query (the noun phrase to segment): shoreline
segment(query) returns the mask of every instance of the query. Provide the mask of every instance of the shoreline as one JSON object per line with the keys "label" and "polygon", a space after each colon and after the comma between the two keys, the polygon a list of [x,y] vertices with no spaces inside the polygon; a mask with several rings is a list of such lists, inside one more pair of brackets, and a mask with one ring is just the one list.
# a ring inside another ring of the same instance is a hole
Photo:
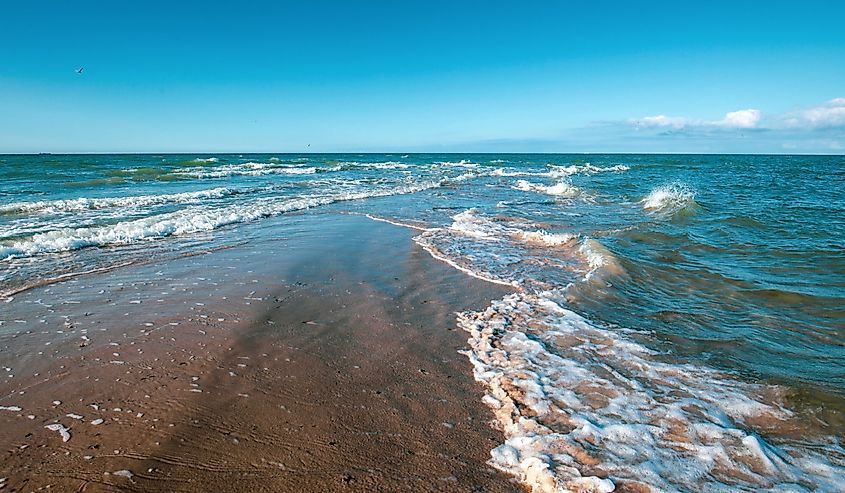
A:
{"label": "shoreline", "polygon": [[[287,216],[279,235],[232,248],[78,277],[22,292],[6,305],[12,324],[0,327],[1,366],[12,370],[0,385],[0,441],[8,452],[0,467],[5,491],[29,491],[50,485],[60,491],[336,491],[525,491],[516,481],[486,464],[490,450],[503,440],[490,426],[493,414],[481,401],[483,389],[473,381],[471,363],[456,351],[466,348],[466,336],[456,328],[455,312],[481,308],[510,290],[473,279],[434,259],[411,240],[412,232],[357,216],[313,213]],[[62,429],[71,437],[62,442]]]}

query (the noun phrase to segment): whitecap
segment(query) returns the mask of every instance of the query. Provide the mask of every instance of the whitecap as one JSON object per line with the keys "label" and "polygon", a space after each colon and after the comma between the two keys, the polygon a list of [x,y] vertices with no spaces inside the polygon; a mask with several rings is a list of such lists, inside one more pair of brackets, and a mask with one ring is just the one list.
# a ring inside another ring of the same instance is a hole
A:
{"label": "whitecap", "polygon": [[518,180],[514,187],[516,190],[535,192],[557,196],[572,197],[578,195],[581,190],[564,179],[553,185],[548,186],[542,184],[532,183],[525,180]]}
{"label": "whitecap", "polygon": [[609,172],[616,173],[628,171],[631,167],[624,165],[618,165],[603,167],[595,166],[588,163],[583,165],[574,165],[566,166],[550,165],[549,167],[552,173],[565,175],[582,174],[590,175],[598,173],[605,173]]}
{"label": "whitecap", "polygon": [[28,238],[0,245],[0,259],[5,259],[80,249],[84,247],[129,244],[137,241],[213,230],[229,224],[251,221],[260,218],[337,202],[411,193],[442,186],[441,180],[359,191],[339,191],[327,194],[284,199],[272,198],[263,198],[222,207],[215,207],[204,205],[192,206],[181,210],[108,225],[77,228],[64,228],[36,234]]}
{"label": "whitecap", "polygon": [[640,202],[646,211],[658,213],[673,213],[694,205],[696,193],[692,188],[685,184],[680,182],[675,182],[670,184],[660,186],[655,188],[644,198]]}
{"label": "whitecap", "polygon": [[0,205],[0,214],[23,213],[40,213],[49,214],[63,212],[78,212],[87,210],[123,207],[144,207],[169,203],[190,203],[224,197],[244,192],[240,190],[220,187],[212,189],[171,194],[100,198],[83,198],[59,200],[22,202]]}

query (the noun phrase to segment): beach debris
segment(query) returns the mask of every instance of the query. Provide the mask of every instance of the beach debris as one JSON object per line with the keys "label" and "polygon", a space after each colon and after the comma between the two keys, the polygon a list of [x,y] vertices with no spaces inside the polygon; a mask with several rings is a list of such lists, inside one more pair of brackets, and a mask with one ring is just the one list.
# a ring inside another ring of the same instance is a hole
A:
{"label": "beach debris", "polygon": [[54,406],[58,406],[61,405],[61,401],[57,400],[53,400],[55,401],[52,401],[52,403]]}
{"label": "beach debris", "polygon": [[115,476],[123,477],[129,479],[130,479],[135,475],[129,470],[123,469],[125,470],[121,470],[110,473]]}
{"label": "beach debris", "polygon": [[45,426],[45,428],[51,431],[57,431],[62,438],[62,442],[66,442],[70,440],[71,436],[68,428],[63,425],[59,423],[50,424]]}
{"label": "beach debris", "polygon": [[12,405],[14,406],[0,406],[0,410],[10,411],[15,412],[21,411],[22,409],[21,407]]}
{"label": "beach debris", "polygon": [[95,426],[98,425],[102,424],[104,421],[104,419],[100,418],[99,418],[91,421],[90,424]]}
{"label": "beach debris", "polygon": [[67,415],[66,413],[66,417],[70,417],[70,418],[78,420],[82,420],[84,416],[72,413],[68,413]]}

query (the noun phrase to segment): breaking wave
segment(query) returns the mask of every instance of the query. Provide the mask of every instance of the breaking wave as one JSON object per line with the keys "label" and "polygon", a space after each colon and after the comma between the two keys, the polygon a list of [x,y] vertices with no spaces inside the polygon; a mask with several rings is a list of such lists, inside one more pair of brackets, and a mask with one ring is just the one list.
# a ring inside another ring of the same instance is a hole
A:
{"label": "breaking wave", "polygon": [[542,193],[555,196],[572,197],[577,196],[581,190],[569,182],[564,180],[550,186],[529,182],[525,180],[519,180],[513,187],[518,190]]}
{"label": "breaking wave", "polygon": [[645,198],[641,200],[641,204],[646,211],[663,214],[671,214],[696,205],[695,200],[696,192],[691,188],[685,184],[677,182],[654,188]]}
{"label": "breaking wave", "polygon": [[172,203],[190,203],[244,193],[240,190],[220,187],[214,189],[172,194],[131,196],[125,197],[101,198],[84,198],[61,200],[18,202],[4,205],[0,205],[0,214],[38,213],[47,214],[63,212],[78,212],[88,210],[121,207],[140,207]]}
{"label": "breaking wave", "polygon": [[129,244],[138,241],[213,230],[229,224],[251,221],[256,219],[343,201],[412,193],[440,186],[441,181],[435,181],[389,188],[336,193],[325,195],[287,199],[263,198],[222,207],[203,205],[189,207],[178,211],[107,225],[77,228],[67,228],[36,234],[31,237],[0,246],[0,259],[5,259],[72,250],[88,247]]}

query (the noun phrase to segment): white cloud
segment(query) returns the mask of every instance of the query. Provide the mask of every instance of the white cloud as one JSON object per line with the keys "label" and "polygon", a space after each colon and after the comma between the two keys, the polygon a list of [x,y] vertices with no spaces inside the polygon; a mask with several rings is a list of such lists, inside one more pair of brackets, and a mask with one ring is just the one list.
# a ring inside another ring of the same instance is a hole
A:
{"label": "white cloud", "polygon": [[648,116],[635,121],[634,122],[637,126],[654,127],[670,127],[681,128],[689,124],[690,120],[682,117],[670,117],[663,115],[657,115],[655,116]]}
{"label": "white cloud", "polygon": [[845,98],[835,98],[819,105],[807,109],[787,116],[786,121],[789,126],[796,127],[827,128],[845,126]]}
{"label": "white cloud", "polygon": [[710,120],[692,119],[685,117],[672,117],[664,115],[649,116],[634,120],[630,122],[637,127],[667,127],[679,129],[689,127],[709,127],[740,128],[744,129],[756,127],[761,120],[762,114],[758,109],[744,109],[727,113],[724,117],[718,120]]}
{"label": "white cloud", "polygon": [[723,119],[714,123],[721,126],[736,128],[752,128],[756,127],[760,120],[762,115],[760,111],[755,109],[745,109],[727,113]]}

